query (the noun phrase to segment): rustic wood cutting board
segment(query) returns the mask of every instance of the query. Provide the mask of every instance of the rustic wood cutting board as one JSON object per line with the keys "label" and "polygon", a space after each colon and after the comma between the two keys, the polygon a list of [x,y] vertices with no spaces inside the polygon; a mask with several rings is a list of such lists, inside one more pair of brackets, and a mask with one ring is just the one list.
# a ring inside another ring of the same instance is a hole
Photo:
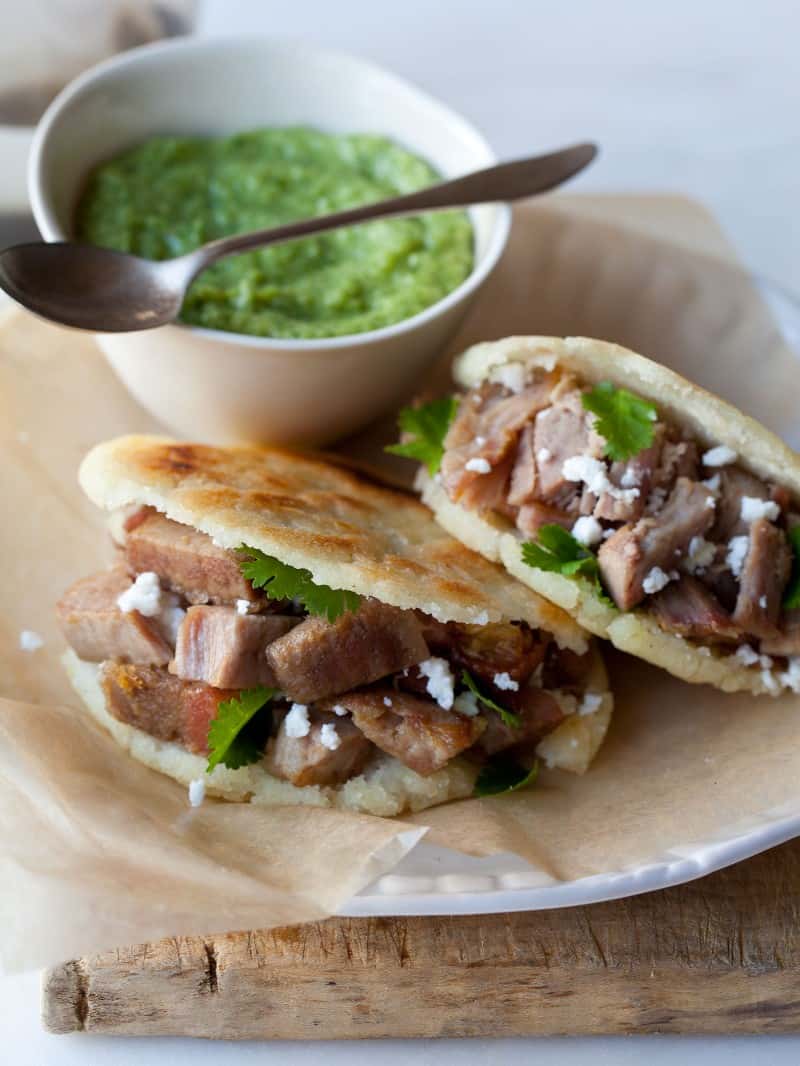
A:
{"label": "rustic wood cutting board", "polygon": [[641,1033],[783,1033],[800,1031],[800,844],[794,842],[685,886],[588,907],[489,916],[422,918],[336,919],[306,925],[204,938],[174,938],[73,961],[45,973],[43,989],[43,1022],[51,1032],[288,1039],[622,1034]]}
{"label": "rustic wood cutting board", "polygon": [[[800,840],[685,886],[588,907],[526,913],[458,917],[346,919],[203,938],[173,938],[70,961],[43,975],[42,1022],[52,1032],[285,1039],[653,1033],[771,1033],[800,1031]],[[572,207],[722,256],[731,252],[710,215],[681,197],[572,198]]]}

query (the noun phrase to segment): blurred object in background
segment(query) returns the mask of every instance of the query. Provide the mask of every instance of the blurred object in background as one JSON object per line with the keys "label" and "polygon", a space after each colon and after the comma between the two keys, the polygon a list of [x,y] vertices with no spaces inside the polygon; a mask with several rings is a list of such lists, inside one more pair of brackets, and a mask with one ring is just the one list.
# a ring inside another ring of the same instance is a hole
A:
{"label": "blurred object in background", "polygon": [[0,5],[0,125],[33,126],[53,97],[81,71],[114,54],[164,38],[188,33],[192,28],[196,0],[27,0],[19,5],[6,1]]}

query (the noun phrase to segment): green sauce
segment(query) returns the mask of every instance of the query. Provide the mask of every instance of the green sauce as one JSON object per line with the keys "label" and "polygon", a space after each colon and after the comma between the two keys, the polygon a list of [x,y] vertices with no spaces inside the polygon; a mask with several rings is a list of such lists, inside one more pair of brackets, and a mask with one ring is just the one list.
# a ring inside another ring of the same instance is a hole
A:
{"label": "green sauce", "polygon": [[[278,225],[417,190],[438,180],[434,168],[384,137],[368,135],[331,135],[306,128],[261,129],[222,139],[156,137],[98,167],[90,177],[76,214],[79,240],[159,260],[181,255],[217,237]],[[448,212],[370,223],[231,257],[208,269],[195,280],[182,307],[181,320],[192,325],[266,337],[315,338],[355,334],[388,326],[420,312],[449,293],[469,275],[473,262],[473,231],[465,212]]]}

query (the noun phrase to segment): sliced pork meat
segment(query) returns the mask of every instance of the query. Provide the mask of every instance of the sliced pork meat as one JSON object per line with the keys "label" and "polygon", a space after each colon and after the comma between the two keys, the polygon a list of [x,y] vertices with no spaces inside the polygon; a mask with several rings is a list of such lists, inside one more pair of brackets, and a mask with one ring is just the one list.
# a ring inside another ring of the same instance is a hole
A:
{"label": "sliced pork meat", "polygon": [[107,659],[150,665],[165,665],[172,658],[172,650],[161,632],[155,619],[145,617],[137,611],[123,612],[117,605],[117,598],[131,586],[131,579],[123,565],[78,581],[68,589],[56,606],[56,616],[66,640],[81,659],[91,662],[100,662]]}
{"label": "sliced pork meat", "polygon": [[649,606],[652,614],[663,629],[703,643],[734,643],[742,639],[742,631],[708,588],[697,579],[688,575],[670,584],[650,599]]}
{"label": "sliced pork meat", "polygon": [[776,637],[778,632],[778,622],[783,592],[791,571],[792,553],[784,532],[765,518],[759,518],[750,525],[748,548],[739,579],[739,593],[732,619],[747,633],[766,638]]}
{"label": "sliced pork meat", "polygon": [[505,724],[499,715],[490,711],[486,713],[486,728],[478,742],[478,746],[489,756],[513,749],[531,751],[541,739],[562,723],[565,716],[555,697],[551,694],[538,687],[528,686],[519,694],[515,709],[520,719],[519,727]]}
{"label": "sliced pork meat", "polygon": [[608,492],[602,493],[592,511],[594,518],[615,522],[629,522],[638,520],[644,512],[645,504],[649,496],[661,455],[663,443],[664,427],[659,425],[656,429],[654,440],[651,446],[624,462],[618,461],[611,464],[608,477],[610,482],[618,488],[626,489],[637,488],[639,493],[636,497],[619,497]]}
{"label": "sliced pork meat", "polygon": [[[511,472],[518,435],[525,424],[550,402],[550,395],[555,379],[548,378],[541,382],[526,388],[521,393],[510,393],[501,385],[487,384],[472,393],[467,401],[461,404],[459,411],[444,440],[445,451],[441,467],[441,477],[446,490],[454,501],[460,500],[475,481],[480,485],[479,492],[485,492],[485,483],[479,480],[490,476],[480,471],[484,462],[491,468],[503,466],[507,479]],[[477,461],[477,469],[467,469],[471,461]]]}
{"label": "sliced pork meat", "polygon": [[548,646],[541,674],[541,683],[543,688],[558,688],[569,691],[577,692],[583,689],[593,664],[594,654],[592,650],[579,654],[566,648],[561,648],[553,641]]}
{"label": "sliced pork meat", "polygon": [[524,505],[520,508],[516,517],[516,526],[527,538],[536,539],[539,531],[543,525],[554,524],[570,530],[578,517],[577,513],[571,513],[537,502],[533,502]]}
{"label": "sliced pork meat", "polygon": [[183,681],[169,673],[166,669],[107,661],[100,667],[100,682],[109,712],[120,721],[135,727],[162,741],[174,742],[197,754],[207,754],[207,739],[210,723],[217,715],[220,702],[232,698],[236,693],[211,687],[200,683]]}
{"label": "sliced pork meat", "polygon": [[304,737],[289,736],[284,719],[268,749],[267,767],[271,773],[299,787],[312,785],[331,786],[339,784],[360,773],[375,748],[350,719],[316,709],[309,710],[309,733]]}
{"label": "sliced pork meat", "polygon": [[659,451],[658,461],[651,478],[652,487],[660,490],[666,494],[670,491],[679,477],[684,477],[693,480],[700,480],[698,449],[696,444],[692,441],[667,439],[663,441]]}
{"label": "sliced pork meat", "polygon": [[475,678],[494,683],[495,676],[506,674],[518,684],[527,679],[543,660],[549,641],[523,624],[493,623],[481,626],[458,623],[450,623],[437,629],[425,632],[431,650],[448,659],[456,670],[460,667],[469,671]]}
{"label": "sliced pork meat", "polygon": [[172,521],[160,513],[151,512],[126,534],[125,555],[129,568],[136,574],[149,571],[155,572],[171,588],[183,594],[192,602],[234,603],[238,598],[256,602],[262,598],[243,577],[236,554],[216,546],[209,536],[190,527]]}
{"label": "sliced pork meat", "polygon": [[800,656],[800,609],[791,609],[784,612],[781,622],[781,629],[770,636],[762,639],[760,643],[760,652],[774,656]]}
{"label": "sliced pork meat", "polygon": [[453,758],[473,745],[486,727],[485,721],[480,717],[469,718],[441,708],[431,700],[383,686],[369,690],[350,692],[340,698],[340,703],[351,713],[355,725],[379,748],[423,776],[427,776],[442,768]]}
{"label": "sliced pork meat", "polygon": [[536,495],[539,500],[559,508],[564,508],[579,492],[578,484],[564,478],[563,467],[565,461],[573,456],[602,457],[605,441],[593,430],[593,417],[583,408],[580,390],[574,389],[561,397],[556,403],[537,414],[534,424],[534,440],[533,445],[537,468]]}
{"label": "sliced pork meat", "polygon": [[533,423],[528,423],[521,432],[517,446],[512,469],[507,500],[512,507],[518,507],[522,506],[534,497],[536,486],[536,465],[534,435],[534,427]]}
{"label": "sliced pork meat", "polygon": [[749,523],[742,518],[742,498],[747,497],[762,500],[769,500],[770,493],[766,485],[759,479],[738,467],[728,466],[718,471],[720,481],[717,495],[716,520],[711,530],[710,537],[715,542],[727,542],[734,536],[747,535],[749,531]]}
{"label": "sliced pork meat", "polygon": [[307,704],[372,682],[429,658],[428,648],[423,636],[422,626],[414,612],[392,607],[373,599],[363,600],[357,612],[348,612],[331,623],[319,617],[309,617],[268,647],[267,658],[280,688],[293,700]]}
{"label": "sliced pork meat", "polygon": [[705,485],[680,477],[659,515],[642,518],[635,524],[625,525],[601,545],[598,554],[601,576],[606,587],[619,609],[628,610],[640,603],[646,595],[645,580],[653,570],[670,573],[693,537],[703,535],[714,522],[713,493]]}
{"label": "sliced pork meat", "polygon": [[285,634],[299,622],[296,618],[272,614],[242,614],[232,607],[198,605],[189,607],[179,629],[172,672],[184,680],[202,681],[217,688],[250,688],[260,684],[270,686],[275,685],[275,677],[266,657],[267,646]]}

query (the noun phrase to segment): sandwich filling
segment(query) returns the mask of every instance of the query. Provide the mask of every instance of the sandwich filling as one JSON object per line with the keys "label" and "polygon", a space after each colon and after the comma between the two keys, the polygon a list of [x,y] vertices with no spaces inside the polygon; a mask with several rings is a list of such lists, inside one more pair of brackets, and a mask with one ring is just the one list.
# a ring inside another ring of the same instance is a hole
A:
{"label": "sandwich filling", "polygon": [[[440,440],[440,464],[436,476],[451,501],[473,511],[504,516],[523,536],[522,557],[532,566],[594,581],[598,595],[621,611],[645,610],[662,629],[704,647],[717,646],[760,672],[772,692],[786,686],[800,692],[800,508],[785,487],[751,474],[731,447],[705,445],[659,413],[655,404],[607,382],[592,386],[557,365],[529,367],[514,363],[495,368],[487,381],[460,397]],[[415,444],[398,446],[403,455]]]}
{"label": "sandwich filling", "polygon": [[[120,555],[115,567],[76,582],[57,604],[57,616],[67,641],[81,660],[100,664],[99,679],[110,715],[157,738],[231,767],[262,760],[270,773],[295,785],[337,786],[360,774],[383,752],[425,777],[462,755],[483,767],[500,755],[530,769],[539,743],[571,714],[592,713],[603,697],[587,690],[592,652],[581,655],[560,647],[551,636],[520,621],[477,625],[438,621],[426,614],[318,586],[289,599],[275,578],[259,582],[257,552],[224,550],[204,533],[171,520],[149,507],[115,517],[113,529]],[[282,564],[263,555],[275,572]]]}

